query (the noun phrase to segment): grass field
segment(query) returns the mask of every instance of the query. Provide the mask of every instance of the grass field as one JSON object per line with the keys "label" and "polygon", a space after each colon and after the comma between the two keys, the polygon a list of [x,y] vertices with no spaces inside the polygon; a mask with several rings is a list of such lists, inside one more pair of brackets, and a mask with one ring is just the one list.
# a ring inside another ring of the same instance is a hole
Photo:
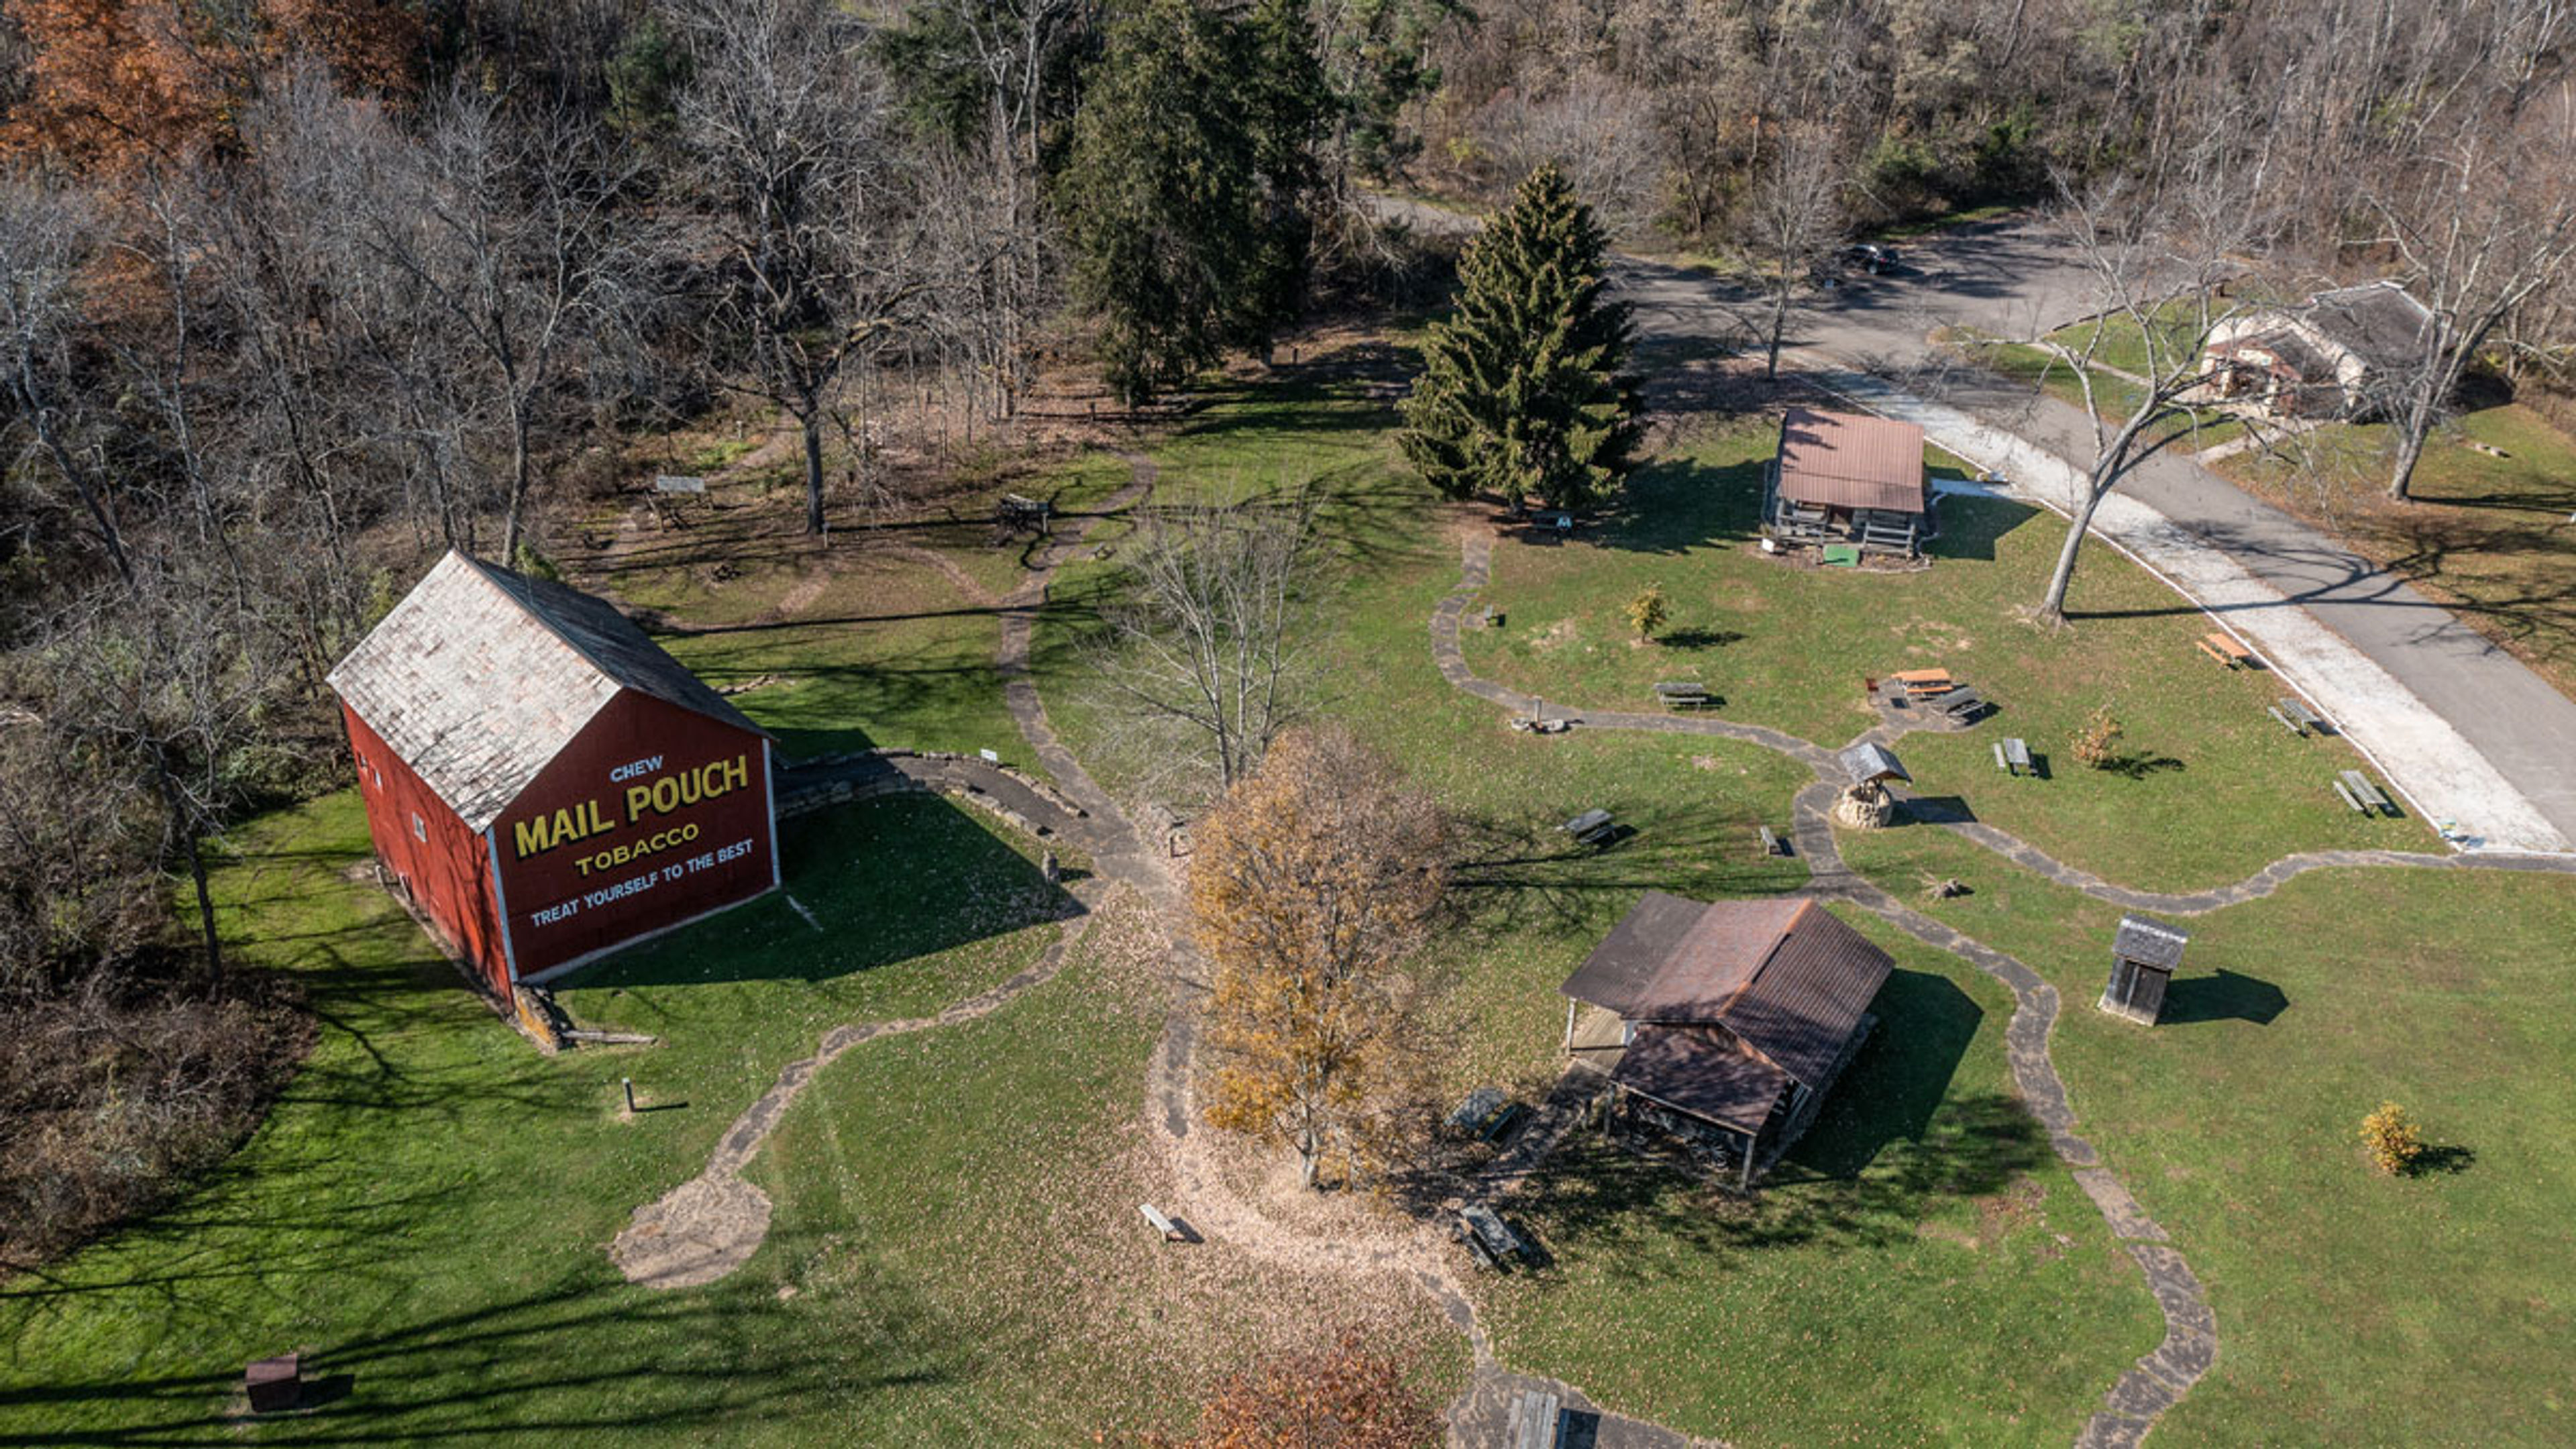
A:
{"label": "grass field", "polygon": [[[1941,666],[1974,683],[1999,711],[1967,733],[1909,735],[1896,746],[1924,795],[1939,797],[2080,867],[2143,889],[2188,889],[2233,880],[2294,849],[2429,845],[2430,833],[2419,821],[2355,820],[2329,789],[2334,770],[2359,763],[2341,743],[2293,738],[2264,712],[2283,690],[2268,673],[2219,669],[2192,646],[2208,621],[2158,582],[2106,549],[2087,555],[2068,599],[2074,628],[2046,632],[2019,615],[2042,591],[2064,524],[2025,505],[1960,496],[1944,499],[1933,567],[1918,574],[1800,568],[1760,553],[1754,541],[1767,429],[1732,429],[1637,475],[1628,508],[1602,528],[1571,543],[1500,541],[1488,601],[1505,613],[1502,629],[1468,631],[1466,655],[1479,673],[1568,706],[1651,711],[1656,680],[1697,679],[1723,698],[1723,717],[1774,726],[1836,748],[1874,723],[1860,681],[1911,668]],[[2106,705],[2124,726],[2126,755],[2112,770],[2082,768],[2069,745],[2092,711]],[[1650,581],[1664,585],[1673,617],[1655,641],[1639,644],[1620,607]],[[2047,779],[2010,779],[1993,767],[1992,743],[2010,733],[2050,763]]]}
{"label": "grass field", "polygon": [[[2223,1334],[2219,1366],[2157,1433],[2188,1443],[2565,1443],[2576,1430],[2576,1404],[2562,1368],[2576,1357],[2576,1255],[2563,1251],[2576,1174],[2563,1148],[2576,1124],[2566,1066],[2576,1055],[2562,998],[2566,942],[2576,938],[2576,879],[2495,872],[2343,871],[2303,875],[2273,897],[2181,923],[2194,934],[2159,1027],[2141,1030],[2095,1011],[2118,911],[2036,879],[1939,830],[1908,828],[1843,837],[1848,860],[1891,883],[1925,870],[1962,879],[1975,894],[1922,908],[2029,964],[2055,983],[2065,1004],[2052,1049],[2085,1132],[2187,1254],[2207,1288]],[[2415,1112],[2441,1155],[2437,1169],[2407,1180],[2377,1176],[2359,1152],[2359,1120],[2384,1099]]]}
{"label": "grass field", "polygon": [[[694,1173],[731,1118],[829,1024],[923,1013],[1002,980],[1056,936],[1053,897],[1020,847],[944,801],[904,797],[787,829],[787,888],[825,924],[819,933],[774,897],[717,918],[592,971],[563,997],[584,1022],[661,1033],[664,1046],[538,1056],[487,1012],[380,892],[343,875],[367,850],[357,800],[341,794],[245,831],[219,880],[229,933],[249,959],[303,980],[323,1023],[315,1055],[256,1138],[200,1191],[94,1249],[0,1288],[0,1332],[13,1347],[0,1401],[0,1443],[416,1442],[446,1437],[505,1443],[1075,1442],[1096,1428],[1167,1424],[1208,1377],[1281,1329],[1245,1304],[1302,1304],[1330,1322],[1324,1288],[1234,1265],[1176,1284],[1169,1265],[1132,1265],[1136,1111],[1162,1001],[1133,921],[1104,918],[1053,982],[974,1026],[864,1047],[823,1075],[752,1169],[778,1203],[770,1241],[741,1273],[707,1289],[661,1295],[623,1283],[603,1250],[631,1209]],[[222,1417],[246,1360],[292,1347],[341,1402],[309,1415],[250,1426]],[[1155,1370],[1106,1382],[1072,1368],[1115,1356]],[[618,1121],[619,1077],[661,1110]],[[1430,1324],[1396,1319],[1384,1331],[1448,1347]]]}

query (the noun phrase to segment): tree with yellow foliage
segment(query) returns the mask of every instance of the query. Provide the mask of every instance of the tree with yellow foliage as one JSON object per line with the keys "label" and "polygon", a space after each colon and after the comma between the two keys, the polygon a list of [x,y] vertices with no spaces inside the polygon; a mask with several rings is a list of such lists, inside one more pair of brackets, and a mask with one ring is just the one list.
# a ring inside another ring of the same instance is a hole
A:
{"label": "tree with yellow foliage", "polygon": [[1392,768],[1339,729],[1303,729],[1281,736],[1255,773],[1238,782],[1196,826],[1190,893],[1196,939],[1215,971],[1204,1036],[1213,1068],[1206,1082],[1210,1123],[1294,1149],[1308,1187],[1329,1176],[1349,1183],[1383,1162],[1421,1077],[1420,986],[1403,968],[1404,957],[1422,940],[1445,885],[1446,826],[1434,805],[1406,787]]}

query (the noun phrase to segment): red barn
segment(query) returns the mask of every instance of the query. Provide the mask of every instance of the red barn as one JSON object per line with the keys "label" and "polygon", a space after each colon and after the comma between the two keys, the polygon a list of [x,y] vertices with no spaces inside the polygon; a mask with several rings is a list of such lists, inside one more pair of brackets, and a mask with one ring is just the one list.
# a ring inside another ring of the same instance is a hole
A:
{"label": "red barn", "polygon": [[512,982],[541,979],[643,938],[762,895],[779,884],[769,735],[665,653],[609,603],[559,585],[525,577],[450,551],[328,677],[341,700],[378,859],[448,948],[506,997]]}

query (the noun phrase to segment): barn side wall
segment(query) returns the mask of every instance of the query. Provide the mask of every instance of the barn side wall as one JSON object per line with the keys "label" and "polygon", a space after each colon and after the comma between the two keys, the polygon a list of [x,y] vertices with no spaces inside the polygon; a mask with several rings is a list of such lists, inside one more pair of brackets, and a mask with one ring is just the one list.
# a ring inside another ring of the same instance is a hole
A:
{"label": "barn side wall", "polygon": [[500,934],[486,845],[345,702],[343,717],[355,759],[376,857],[449,953],[473,966],[493,992],[507,996],[510,978]]}
{"label": "barn side wall", "polygon": [[537,777],[491,828],[517,973],[524,980],[588,959],[641,937],[765,893],[777,883],[774,805],[766,742],[761,736],[630,689],[615,697]]}

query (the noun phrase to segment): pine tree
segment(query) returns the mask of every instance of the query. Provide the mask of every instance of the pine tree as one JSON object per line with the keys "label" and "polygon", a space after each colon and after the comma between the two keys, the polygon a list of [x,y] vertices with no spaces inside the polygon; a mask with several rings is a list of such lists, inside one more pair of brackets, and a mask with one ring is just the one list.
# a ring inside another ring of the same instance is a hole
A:
{"label": "pine tree", "polygon": [[1491,221],[1461,259],[1461,293],[1454,314],[1430,328],[1424,345],[1425,369],[1404,404],[1403,452],[1435,487],[1452,499],[1490,491],[1516,504],[1533,497],[1550,508],[1571,509],[1595,504],[1617,486],[1631,466],[1642,428],[1634,379],[1624,374],[1631,329],[1626,305],[1603,299],[1605,239],[1594,217],[1553,165],[1525,179],[1512,205]]}

